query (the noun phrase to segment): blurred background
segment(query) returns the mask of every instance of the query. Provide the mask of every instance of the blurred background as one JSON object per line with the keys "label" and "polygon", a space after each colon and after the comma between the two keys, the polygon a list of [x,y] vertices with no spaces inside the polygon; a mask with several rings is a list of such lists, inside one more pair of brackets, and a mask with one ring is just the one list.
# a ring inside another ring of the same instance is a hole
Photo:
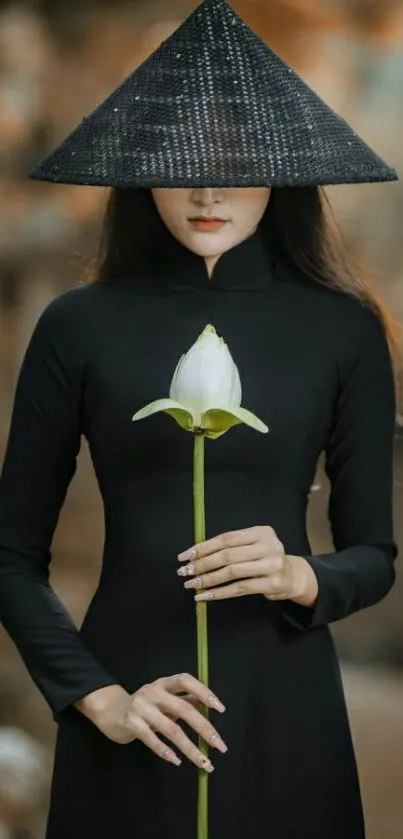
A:
{"label": "blurred background", "polygon": [[[83,281],[96,246],[107,193],[104,189],[35,183],[28,180],[29,169],[50,151],[128,75],[198,4],[193,0],[28,0],[24,2],[0,2],[0,458],[4,452],[16,379],[21,359],[37,317],[49,300],[69,287]],[[403,1],[397,0],[234,0],[233,6],[279,54],[403,176]],[[403,832],[403,578],[400,574],[395,589],[382,604],[333,627],[342,662],[344,680],[359,763],[369,839],[401,839]],[[6,634],[0,630],[0,839],[43,839],[55,732],[49,710],[29,678]],[[342,225],[397,321],[403,325],[403,184],[336,187],[327,191]],[[77,474],[70,489],[54,541],[53,585],[79,624],[97,583],[103,539],[102,509],[85,443]],[[332,550],[326,515],[328,488],[320,463],[309,508],[309,531],[314,550]],[[403,546],[403,414],[402,405],[396,426],[395,515],[397,540]]]}

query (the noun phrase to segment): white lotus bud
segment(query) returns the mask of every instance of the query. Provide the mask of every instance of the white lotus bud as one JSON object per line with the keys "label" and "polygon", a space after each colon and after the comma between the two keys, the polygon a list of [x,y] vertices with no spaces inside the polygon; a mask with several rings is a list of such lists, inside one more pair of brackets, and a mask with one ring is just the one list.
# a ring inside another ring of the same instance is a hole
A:
{"label": "white lotus bud", "polygon": [[241,405],[242,393],[241,384],[238,370],[224,341],[218,337],[214,327],[208,325],[187,354],[182,357],[176,369],[172,382],[170,392],[170,398],[181,404],[192,414],[196,426],[202,426],[202,416],[211,408],[237,407]]}
{"label": "white lotus bud", "polygon": [[214,327],[209,324],[188,352],[179,361],[171,383],[170,398],[158,400],[144,407],[134,415],[133,421],[141,420],[159,412],[165,412],[172,416],[183,429],[194,432],[203,431],[207,437],[215,438],[220,436],[237,424],[243,423],[263,433],[268,433],[268,427],[251,412],[241,407],[242,391],[238,369],[223,339],[219,338]]}

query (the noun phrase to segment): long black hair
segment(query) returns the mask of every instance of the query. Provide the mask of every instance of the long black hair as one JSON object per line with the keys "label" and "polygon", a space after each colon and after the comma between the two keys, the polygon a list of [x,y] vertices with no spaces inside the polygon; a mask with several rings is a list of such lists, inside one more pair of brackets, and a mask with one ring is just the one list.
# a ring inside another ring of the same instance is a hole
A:
{"label": "long black hair", "polygon": [[[288,268],[300,270],[313,281],[327,285],[359,299],[363,305],[373,310],[382,322],[388,342],[394,366],[397,388],[400,392],[401,365],[397,332],[399,326],[361,268],[355,265],[323,189],[316,187],[272,188],[269,202],[260,226],[268,243]],[[113,188],[108,197],[97,256],[89,271],[89,279],[101,282],[111,282],[123,276],[133,276],[134,282],[137,272],[146,270],[156,252],[161,252],[169,243],[169,234],[159,215],[150,190]]]}

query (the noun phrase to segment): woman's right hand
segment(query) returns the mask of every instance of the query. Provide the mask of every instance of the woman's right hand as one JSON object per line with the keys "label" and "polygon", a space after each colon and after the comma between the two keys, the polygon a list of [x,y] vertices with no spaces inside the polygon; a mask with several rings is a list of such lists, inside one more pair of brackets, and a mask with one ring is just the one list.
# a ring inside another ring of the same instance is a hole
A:
{"label": "woman's right hand", "polygon": [[76,707],[95,724],[106,737],[116,743],[126,744],[139,739],[162,759],[179,766],[181,762],[177,754],[162,741],[158,735],[162,734],[181,752],[197,766],[212,772],[214,768],[211,763],[193,742],[188,738],[176,720],[183,720],[210,745],[225,753],[227,748],[215,728],[197,708],[200,702],[209,708],[224,712],[225,708],[218,698],[213,695],[209,689],[194,677],[186,673],[158,679],[143,686],[131,696],[120,686],[109,686],[93,693],[76,703]]}

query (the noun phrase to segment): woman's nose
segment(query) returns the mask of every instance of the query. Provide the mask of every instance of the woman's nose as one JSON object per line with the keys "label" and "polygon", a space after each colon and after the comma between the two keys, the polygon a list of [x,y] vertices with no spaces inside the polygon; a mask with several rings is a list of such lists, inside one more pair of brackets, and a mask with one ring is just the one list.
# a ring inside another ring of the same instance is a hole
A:
{"label": "woman's nose", "polygon": [[214,188],[198,188],[193,190],[192,200],[196,203],[206,206],[219,201],[219,190]]}

